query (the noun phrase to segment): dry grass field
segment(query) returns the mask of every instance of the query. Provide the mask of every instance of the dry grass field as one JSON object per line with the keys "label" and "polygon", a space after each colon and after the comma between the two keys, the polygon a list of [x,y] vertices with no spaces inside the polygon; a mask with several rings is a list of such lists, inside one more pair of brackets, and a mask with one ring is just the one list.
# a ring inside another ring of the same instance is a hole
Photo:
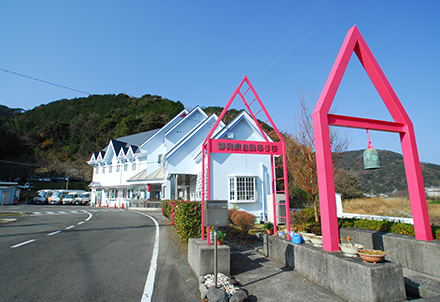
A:
{"label": "dry grass field", "polygon": [[[378,215],[400,217],[413,217],[405,215],[405,213],[411,214],[411,210],[409,198],[365,198],[361,199],[356,199],[345,201],[343,201],[343,211],[347,213]],[[431,223],[440,226],[440,203],[435,203],[431,201],[428,201],[428,209]]]}

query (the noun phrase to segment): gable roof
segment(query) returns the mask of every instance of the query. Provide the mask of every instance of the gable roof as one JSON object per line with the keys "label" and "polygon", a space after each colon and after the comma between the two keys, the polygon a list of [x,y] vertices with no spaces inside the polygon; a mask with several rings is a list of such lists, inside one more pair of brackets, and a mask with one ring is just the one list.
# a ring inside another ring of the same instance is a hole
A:
{"label": "gable roof", "polygon": [[137,146],[139,146],[139,148],[141,148],[156,137],[157,136],[164,131],[168,131],[168,126],[175,124],[178,119],[183,119],[187,116],[188,112],[185,108],[170,121],[151,136],[145,141],[141,144]]}
{"label": "gable roof", "polygon": [[[150,139],[153,135],[157,133],[161,129],[156,129],[144,132],[135,134],[128,136],[117,138],[116,140],[120,142],[125,143],[124,147],[128,147],[129,145],[138,146],[142,145],[145,142]],[[119,150],[116,151],[119,152]]]}
{"label": "gable roof", "polygon": [[197,112],[201,113],[204,117],[205,119],[209,116],[198,106],[197,106],[187,114],[184,118],[177,123],[164,134],[167,135],[180,125],[186,120],[191,118],[191,116],[195,114]]}
{"label": "gable roof", "polygon": [[[213,120],[217,120],[218,118],[216,114],[213,114],[203,120],[186,135],[180,140],[165,154],[165,158],[168,159],[178,150],[183,146],[190,140],[200,131],[209,124],[209,122]],[[222,128],[226,125],[222,122],[221,122],[218,127]]]}
{"label": "gable roof", "polygon": [[[265,139],[252,118],[251,117],[246,111],[243,111],[238,115],[227,125],[220,131],[212,137],[218,139],[222,137],[236,126],[241,120],[245,120],[254,130],[254,132],[258,134],[263,140]],[[272,140],[269,136],[269,141],[273,141]]]}

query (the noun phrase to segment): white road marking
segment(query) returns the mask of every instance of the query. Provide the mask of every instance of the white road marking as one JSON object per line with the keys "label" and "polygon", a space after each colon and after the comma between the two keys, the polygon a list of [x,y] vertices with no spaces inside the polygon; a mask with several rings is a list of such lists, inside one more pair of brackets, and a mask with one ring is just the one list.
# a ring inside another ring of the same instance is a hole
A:
{"label": "white road marking", "polygon": [[33,212],[33,215],[42,215],[42,213],[40,212]]}
{"label": "white road marking", "polygon": [[32,242],[36,241],[36,239],[31,239],[33,240],[29,240],[25,242],[24,242],[11,246],[11,248],[16,248]]}
{"label": "white road marking", "polygon": [[71,225],[71,226],[64,228],[67,230],[75,227],[75,225]]}
{"label": "white road marking", "polygon": [[88,214],[89,214],[89,216],[86,220],[85,218],[85,221],[89,221],[93,216],[94,215],[86,211],[83,211]]}
{"label": "white road marking", "polygon": [[56,213],[52,212],[47,211],[46,213],[52,215],[56,215],[54,214]]}
{"label": "white road marking", "polygon": [[82,221],[77,224],[80,225],[86,222],[84,221]]}
{"label": "white road marking", "polygon": [[155,275],[157,270],[157,264],[159,248],[159,225],[157,221],[151,216],[142,212],[132,211],[148,217],[154,221],[156,228],[156,233],[154,246],[148,274],[142,297],[141,302],[150,302],[152,298],[154,286],[155,279]]}
{"label": "white road marking", "polygon": [[58,211],[58,213],[62,214],[66,214],[66,212],[64,211]]}
{"label": "white road marking", "polygon": [[59,231],[57,231],[47,234],[47,236],[51,236],[62,232],[60,229]]}

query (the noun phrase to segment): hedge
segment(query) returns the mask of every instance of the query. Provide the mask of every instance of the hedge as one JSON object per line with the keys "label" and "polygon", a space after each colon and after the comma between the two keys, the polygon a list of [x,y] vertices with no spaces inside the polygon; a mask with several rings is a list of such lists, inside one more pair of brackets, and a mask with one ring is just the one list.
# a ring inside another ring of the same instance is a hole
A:
{"label": "hedge", "polygon": [[164,200],[162,203],[162,214],[169,219],[173,227],[174,227],[182,242],[187,243],[189,238],[199,238],[201,235],[201,202],[186,201],[178,200]]}
{"label": "hedge", "polygon": [[[349,227],[387,232],[408,235],[415,236],[414,225],[400,222],[385,221],[379,220],[362,219],[350,218],[338,218],[338,224],[339,228],[349,228]],[[293,228],[295,223],[302,222],[301,218],[307,222],[314,222],[314,217],[309,214],[314,210],[312,209],[302,209],[299,211],[291,212],[291,218]],[[440,239],[440,227],[433,225],[432,228],[433,237],[436,239]]]}

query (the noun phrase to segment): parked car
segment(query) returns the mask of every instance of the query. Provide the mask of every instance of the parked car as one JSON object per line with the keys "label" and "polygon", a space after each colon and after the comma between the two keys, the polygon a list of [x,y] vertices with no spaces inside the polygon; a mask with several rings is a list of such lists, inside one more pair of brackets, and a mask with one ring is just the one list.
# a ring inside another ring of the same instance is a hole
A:
{"label": "parked car", "polygon": [[43,190],[40,190],[36,193],[38,194],[37,196],[33,198],[33,203],[36,204],[46,204],[48,203],[48,199],[52,194],[53,190],[47,189]]}
{"label": "parked car", "polygon": [[62,204],[62,199],[71,191],[67,190],[57,190],[52,193],[53,194],[49,197],[48,202],[50,204]]}
{"label": "parked car", "polygon": [[73,192],[69,192],[62,200],[62,204],[73,204],[73,203],[75,199],[75,198],[79,196],[79,193]]}
{"label": "parked car", "polygon": [[82,190],[77,190],[75,191],[70,191],[62,200],[62,204],[74,204],[74,200],[81,194],[86,191]]}
{"label": "parked car", "polygon": [[79,195],[79,196],[75,198],[74,204],[85,205],[89,205],[91,201],[91,192],[86,192]]}

